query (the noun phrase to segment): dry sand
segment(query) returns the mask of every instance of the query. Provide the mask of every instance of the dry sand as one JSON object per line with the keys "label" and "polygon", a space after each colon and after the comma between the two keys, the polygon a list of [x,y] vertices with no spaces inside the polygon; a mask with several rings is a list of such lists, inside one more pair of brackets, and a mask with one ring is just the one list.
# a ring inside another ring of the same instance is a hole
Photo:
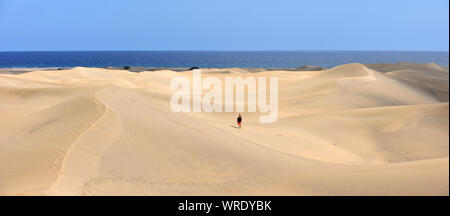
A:
{"label": "dry sand", "polygon": [[244,113],[243,129],[235,129],[236,113],[173,113],[169,107],[169,100],[174,91],[168,89],[171,78],[178,76],[192,77],[192,72],[157,71],[135,73],[119,70],[77,67],[69,70],[35,71],[19,74],[0,74],[0,195],[449,195],[449,69],[433,64],[398,63],[368,65],[350,64],[320,71],[268,71],[248,73],[243,69],[203,69],[203,76],[277,76],[279,80],[279,117],[277,123],[261,125],[258,121],[259,113]]}

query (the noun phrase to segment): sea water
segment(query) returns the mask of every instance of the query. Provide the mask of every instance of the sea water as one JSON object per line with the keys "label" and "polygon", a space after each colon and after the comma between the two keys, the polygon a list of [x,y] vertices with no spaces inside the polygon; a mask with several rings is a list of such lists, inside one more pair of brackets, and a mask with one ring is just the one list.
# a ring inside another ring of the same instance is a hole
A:
{"label": "sea water", "polygon": [[254,68],[293,68],[305,65],[313,65],[327,67],[327,68],[349,63],[392,63],[403,62],[426,63],[432,62],[444,66],[449,66],[449,52],[421,52],[399,51],[52,51],[50,52],[0,52],[0,68],[27,67],[71,67],[80,66],[85,67],[130,66],[153,67],[190,67],[195,66],[203,68],[226,68],[231,67]]}

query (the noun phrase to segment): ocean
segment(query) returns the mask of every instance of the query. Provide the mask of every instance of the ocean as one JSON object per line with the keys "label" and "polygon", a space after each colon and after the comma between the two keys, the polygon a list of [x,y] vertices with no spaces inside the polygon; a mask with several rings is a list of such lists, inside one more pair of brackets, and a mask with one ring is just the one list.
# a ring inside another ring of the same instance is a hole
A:
{"label": "ocean", "polygon": [[352,63],[390,63],[403,62],[426,63],[432,62],[444,66],[449,66],[449,52],[421,52],[399,51],[53,51],[51,52],[0,52],[0,68],[20,68],[24,67],[28,68],[53,67],[73,67],[77,66],[90,67],[104,67],[111,66],[120,67],[124,66],[137,67],[190,67],[195,66],[203,68],[226,68],[231,67],[254,68],[293,68],[308,65],[313,65],[327,67],[332,67],[343,64]]}

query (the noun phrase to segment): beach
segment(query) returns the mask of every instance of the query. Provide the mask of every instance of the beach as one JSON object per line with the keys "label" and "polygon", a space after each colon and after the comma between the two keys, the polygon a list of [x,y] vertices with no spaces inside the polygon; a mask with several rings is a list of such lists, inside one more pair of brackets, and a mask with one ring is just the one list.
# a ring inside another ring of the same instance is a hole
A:
{"label": "beach", "polygon": [[0,84],[0,195],[444,195],[449,196],[449,68],[432,63],[360,64],[352,63],[329,68],[306,67],[295,70],[271,70],[238,68],[202,69],[202,78],[217,77],[222,80],[228,77],[278,77],[278,120],[267,125],[259,122],[260,112],[244,112],[242,129],[236,128],[237,112],[172,112],[169,102],[175,91],[169,87],[174,77],[183,77],[192,80],[193,71],[179,71],[167,69],[133,72],[117,68],[95,68],[81,67],[57,69],[1,69]]}

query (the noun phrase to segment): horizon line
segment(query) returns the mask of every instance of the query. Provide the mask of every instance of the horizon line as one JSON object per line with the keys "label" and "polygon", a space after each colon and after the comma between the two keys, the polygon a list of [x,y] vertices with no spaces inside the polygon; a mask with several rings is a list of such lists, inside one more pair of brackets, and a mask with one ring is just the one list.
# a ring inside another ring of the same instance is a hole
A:
{"label": "horizon line", "polygon": [[0,50],[0,52],[151,52],[155,51],[156,52],[160,51],[165,52],[178,52],[182,51],[189,52],[331,52],[387,52],[445,52],[449,53],[449,50],[184,50],[179,50]]}

